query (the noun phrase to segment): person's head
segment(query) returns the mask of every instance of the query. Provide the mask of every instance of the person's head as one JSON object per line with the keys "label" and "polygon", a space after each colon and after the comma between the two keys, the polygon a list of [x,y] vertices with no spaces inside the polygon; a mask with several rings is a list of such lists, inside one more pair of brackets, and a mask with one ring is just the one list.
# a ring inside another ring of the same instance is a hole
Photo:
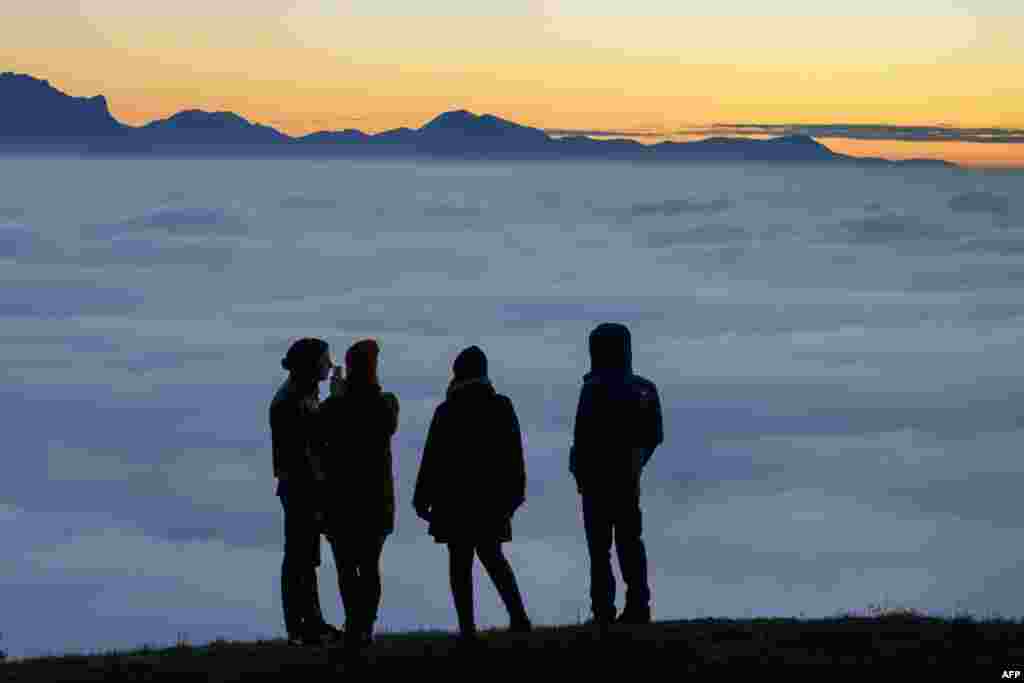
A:
{"label": "person's head", "polygon": [[625,325],[618,323],[602,323],[591,332],[589,338],[589,348],[591,359],[591,368],[593,372],[632,372],[631,337],[629,330]]}
{"label": "person's head", "polygon": [[378,372],[378,360],[380,348],[378,342],[374,339],[365,339],[355,343],[345,353],[346,381],[356,384],[366,384],[379,385]]}
{"label": "person's head", "polygon": [[453,373],[455,381],[461,381],[483,377],[487,377],[487,359],[485,354],[479,347],[474,345],[467,348],[460,352],[456,358],[453,365]]}
{"label": "person's head", "polygon": [[289,371],[292,378],[302,382],[313,382],[326,380],[333,365],[330,356],[328,343],[319,338],[303,338],[294,342],[281,362],[283,368]]}

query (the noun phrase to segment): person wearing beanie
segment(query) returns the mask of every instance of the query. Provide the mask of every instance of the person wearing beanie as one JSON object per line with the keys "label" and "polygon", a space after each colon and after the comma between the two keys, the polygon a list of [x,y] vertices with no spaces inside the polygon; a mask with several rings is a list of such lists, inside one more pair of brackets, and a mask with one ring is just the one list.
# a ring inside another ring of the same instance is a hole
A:
{"label": "person wearing beanie", "polygon": [[280,364],[290,373],[272,398],[269,413],[271,434],[273,474],[277,481],[276,492],[284,511],[284,554],[281,571],[281,599],[289,641],[295,644],[318,644],[338,637],[339,632],[325,621],[320,607],[316,567],[320,566],[321,515],[318,492],[319,464],[319,440],[316,421],[319,408],[319,382],[326,379],[332,364],[328,344],[321,339],[303,338],[293,343]]}
{"label": "person wearing beanie", "polygon": [[413,505],[419,517],[429,522],[428,532],[437,542],[448,545],[450,583],[462,641],[468,644],[476,641],[472,580],[474,556],[478,557],[494,584],[510,616],[510,630],[521,633],[532,629],[512,568],[501,549],[501,543],[511,540],[511,519],[525,501],[526,475],[520,426],[512,403],[508,397],[496,392],[488,376],[486,356],[478,346],[471,346],[460,353],[454,362],[453,375],[444,400],[436,410],[429,428],[414,491]]}
{"label": "person wearing beanie", "polygon": [[[584,527],[590,559],[590,588],[593,623],[601,627],[614,623],[644,624],[651,620],[646,550],[642,538],[639,477],[656,448],[663,440],[662,412],[656,386],[650,381],[633,373],[630,331],[626,326],[616,323],[602,323],[589,336],[591,371],[584,375],[575,420],[573,442],[570,449],[569,470],[581,495]],[[615,586],[610,556],[613,537],[626,587],[625,606],[619,618],[615,617]]]}
{"label": "person wearing beanie", "polygon": [[332,382],[332,394],[321,406],[320,419],[324,453],[326,529],[338,572],[339,591],[346,617],[345,628],[346,646],[359,649],[370,644],[382,594],[380,563],[384,542],[395,526],[395,492],[391,440],[397,429],[400,403],[394,393],[382,391],[377,373],[380,348],[377,340],[367,339],[353,344],[345,354],[345,378],[336,376]]}

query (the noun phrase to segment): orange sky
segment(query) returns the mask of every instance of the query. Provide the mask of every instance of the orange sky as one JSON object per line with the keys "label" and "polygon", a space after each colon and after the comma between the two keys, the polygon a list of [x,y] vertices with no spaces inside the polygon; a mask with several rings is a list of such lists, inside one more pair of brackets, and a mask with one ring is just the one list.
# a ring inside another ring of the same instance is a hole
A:
{"label": "orange sky", "polygon": [[[977,16],[951,11],[944,16],[590,16],[559,13],[573,3],[494,0],[510,10],[502,16],[377,14],[354,10],[369,4],[266,0],[266,6],[223,0],[215,14],[196,0],[180,0],[178,13],[157,15],[120,0],[35,0],[31,7],[8,11],[0,25],[0,70],[32,74],[75,96],[105,94],[117,119],[136,125],[188,108],[230,110],[293,135],[351,127],[373,132],[404,125],[417,127],[441,111],[460,107],[542,128],[671,130],[716,122],[923,125],[1024,128],[1024,50],[1019,45],[1024,16]],[[915,143],[850,140],[822,140],[838,152],[895,157],[936,156],[967,164],[1024,166],[1024,144]],[[661,5],[637,0],[640,11]],[[454,0],[439,6],[458,8]],[[345,5],[350,13],[329,8]]]}

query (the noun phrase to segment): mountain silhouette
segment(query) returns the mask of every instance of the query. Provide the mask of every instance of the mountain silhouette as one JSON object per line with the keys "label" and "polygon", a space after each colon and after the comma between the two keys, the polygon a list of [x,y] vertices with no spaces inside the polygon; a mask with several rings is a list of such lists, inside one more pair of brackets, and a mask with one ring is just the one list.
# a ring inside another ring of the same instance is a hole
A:
{"label": "mountain silhouette", "polygon": [[254,123],[232,112],[210,112],[192,108],[138,127],[124,124],[114,119],[103,96],[71,97],[44,81],[25,74],[1,73],[0,80],[0,154],[73,153],[96,156],[277,157],[438,157],[505,160],[611,160],[664,162],[772,162],[795,163],[827,162],[872,165],[920,165],[955,166],[949,162],[933,160],[896,161],[840,155],[807,135],[791,135],[768,139],[715,137],[693,142],[663,142],[647,146],[629,139],[600,140],[581,135],[551,137],[544,131],[487,114],[478,115],[462,108],[442,113],[419,128],[401,127],[372,135],[355,129],[316,132],[295,138],[266,125]]}
{"label": "mountain silhouette", "polygon": [[52,87],[48,81],[36,79],[30,76],[11,73],[0,73],[0,139],[37,140],[50,140],[55,141],[83,137],[100,137],[116,135],[123,132],[127,127],[117,121],[110,112],[105,97],[101,95],[87,98],[69,96]]}
{"label": "mountain silhouette", "polygon": [[179,112],[168,118],[153,121],[138,129],[135,135],[147,141],[194,144],[219,144],[227,139],[236,144],[269,144],[288,141],[292,138],[270,127],[252,123],[239,115],[229,112],[210,112],[194,109]]}

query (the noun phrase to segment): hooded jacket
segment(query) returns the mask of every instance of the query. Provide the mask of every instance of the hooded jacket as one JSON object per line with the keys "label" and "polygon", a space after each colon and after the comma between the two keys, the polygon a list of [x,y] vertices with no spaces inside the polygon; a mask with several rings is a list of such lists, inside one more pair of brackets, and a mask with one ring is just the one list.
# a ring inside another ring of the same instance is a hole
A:
{"label": "hooded jacket", "polygon": [[583,494],[621,491],[638,486],[639,474],[663,439],[662,413],[657,389],[653,382],[632,372],[631,336],[627,327],[617,323],[603,323],[593,330],[589,338],[591,371],[584,375],[576,414],[569,468]]}
{"label": "hooded jacket", "polygon": [[327,517],[330,532],[378,535],[389,535],[395,528],[395,493],[391,439],[397,429],[399,410],[398,398],[392,393],[382,391],[377,378],[377,356],[380,349],[372,339],[354,344],[346,355],[347,374],[343,392],[325,399],[320,409],[320,431],[322,442]]}
{"label": "hooded jacket", "polygon": [[[449,387],[445,401],[438,406],[431,421],[415,486],[413,504],[419,514],[430,521],[428,531],[438,543],[511,541],[511,518],[525,500],[526,474],[520,425],[511,400],[496,391],[486,375],[463,374],[457,363],[456,378]],[[482,360],[481,371],[486,373],[486,363]]]}

